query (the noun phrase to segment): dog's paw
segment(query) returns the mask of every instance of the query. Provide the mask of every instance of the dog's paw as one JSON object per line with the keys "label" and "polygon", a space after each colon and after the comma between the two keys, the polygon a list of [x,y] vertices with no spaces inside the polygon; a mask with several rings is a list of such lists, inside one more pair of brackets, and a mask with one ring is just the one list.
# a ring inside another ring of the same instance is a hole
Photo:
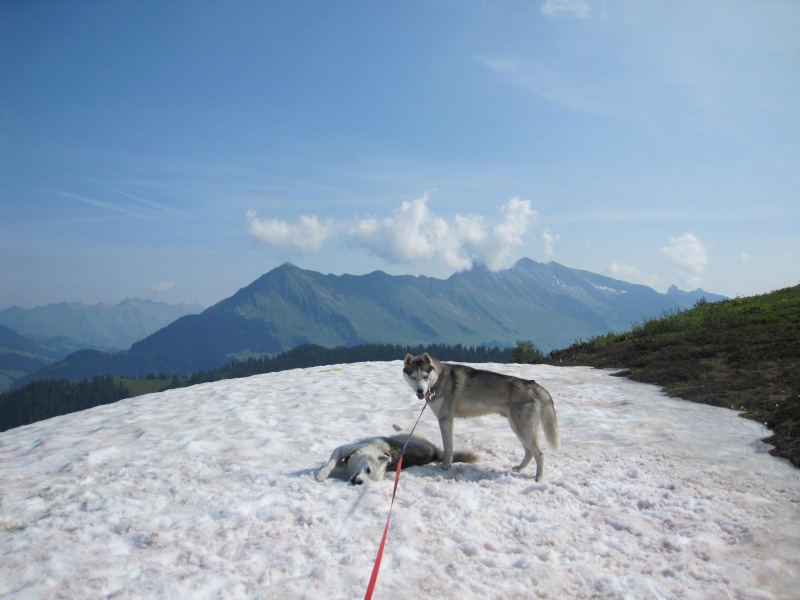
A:
{"label": "dog's paw", "polygon": [[317,473],[315,477],[318,482],[322,482],[326,480],[330,474],[330,470],[324,469],[322,469]]}
{"label": "dog's paw", "polygon": [[441,470],[446,471],[450,469],[452,465],[443,463],[440,466]]}

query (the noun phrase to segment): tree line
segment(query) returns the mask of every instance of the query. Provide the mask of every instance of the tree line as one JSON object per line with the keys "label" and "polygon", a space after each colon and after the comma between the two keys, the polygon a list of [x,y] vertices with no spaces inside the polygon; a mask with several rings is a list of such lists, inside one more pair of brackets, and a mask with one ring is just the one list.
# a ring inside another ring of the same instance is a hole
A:
{"label": "tree line", "polygon": [[[198,372],[187,378],[174,375],[163,390],[290,369],[349,363],[400,360],[408,353],[419,354],[426,351],[437,358],[448,361],[482,363],[488,362],[507,363],[518,357],[511,348],[453,345],[410,346],[387,344],[367,344],[349,347],[326,348],[312,344],[306,344],[273,356],[261,356],[232,361],[221,368]],[[129,390],[108,374],[76,382],[60,379],[39,380],[28,384],[21,388],[0,394],[0,432],[49,418],[115,402],[130,396]],[[159,378],[168,378],[160,374]]]}
{"label": "tree line", "polygon": [[6,430],[61,415],[83,410],[97,406],[112,403],[130,396],[128,389],[121,384],[116,383],[112,376],[99,376],[91,380],[85,379],[79,382],[52,379],[35,381],[19,389],[0,394],[0,431]]}
{"label": "tree line", "polygon": [[218,369],[197,372],[187,379],[179,380],[175,377],[165,389],[249,376],[298,368],[307,368],[332,364],[341,364],[376,361],[388,361],[402,359],[407,353],[420,354],[426,351],[441,360],[480,363],[491,362],[506,363],[511,361],[512,349],[488,348],[483,346],[443,345],[412,346],[388,344],[368,344],[327,348],[313,344],[304,344],[286,352],[272,356],[253,357],[232,362]]}

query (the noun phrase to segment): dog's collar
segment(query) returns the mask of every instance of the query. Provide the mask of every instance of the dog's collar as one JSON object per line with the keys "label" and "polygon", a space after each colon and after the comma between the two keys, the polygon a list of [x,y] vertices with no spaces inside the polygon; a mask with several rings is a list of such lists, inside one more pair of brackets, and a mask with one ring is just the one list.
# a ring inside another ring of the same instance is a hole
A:
{"label": "dog's collar", "polygon": [[436,383],[434,383],[434,385],[430,388],[429,389],[425,395],[426,402],[430,402],[433,397],[435,396],[436,392]]}
{"label": "dog's collar", "polygon": [[386,451],[385,453],[390,459],[389,465],[387,466],[387,470],[395,470],[400,457],[403,454],[401,450],[392,448],[390,451]]}

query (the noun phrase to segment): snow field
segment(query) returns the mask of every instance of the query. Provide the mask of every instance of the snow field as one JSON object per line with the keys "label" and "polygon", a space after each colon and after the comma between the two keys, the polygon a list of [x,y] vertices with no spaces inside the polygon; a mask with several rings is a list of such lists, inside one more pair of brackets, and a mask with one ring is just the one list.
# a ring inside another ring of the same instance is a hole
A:
{"label": "snow field", "polygon": [[[336,475],[320,484],[312,476],[335,447],[369,436],[393,434],[393,423],[411,428],[422,406],[401,377],[401,361],[318,367],[213,383],[144,396],[0,433],[0,596],[12,598],[363,598],[389,509],[393,480],[353,487]],[[521,446],[501,416],[455,421],[456,446],[480,451],[482,462],[441,471],[436,464],[403,470],[375,598],[632,598],[710,598],[779,599],[793,597],[800,572],[800,476],[786,462],[769,456],[759,439],[769,432],[731,411],[668,398],[658,389],[592,369],[500,364],[478,366],[537,380],[554,395],[563,450],[545,449],[547,470],[544,482],[533,482],[533,467],[518,474],[509,470],[522,456]],[[435,417],[427,410],[417,431],[441,444]]]}

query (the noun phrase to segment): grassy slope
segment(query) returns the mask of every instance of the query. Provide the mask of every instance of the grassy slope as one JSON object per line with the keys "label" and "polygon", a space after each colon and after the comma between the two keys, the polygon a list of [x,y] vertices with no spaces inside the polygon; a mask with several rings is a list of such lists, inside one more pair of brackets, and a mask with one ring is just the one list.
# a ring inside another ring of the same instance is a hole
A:
{"label": "grassy slope", "polygon": [[159,392],[173,380],[169,379],[140,378],[114,378],[115,385],[121,384],[129,390],[130,397],[134,397],[146,394]]}
{"label": "grassy slope", "polygon": [[765,423],[775,434],[764,440],[775,447],[770,453],[787,459],[800,468],[800,285],[764,295],[712,303],[700,303],[692,310],[664,314],[661,318],[638,323],[629,332],[598,337],[551,353],[544,362],[559,365],[582,365],[624,369],[624,375],[634,380],[662,386],[669,395],[712,405],[733,408],[745,417]]}

